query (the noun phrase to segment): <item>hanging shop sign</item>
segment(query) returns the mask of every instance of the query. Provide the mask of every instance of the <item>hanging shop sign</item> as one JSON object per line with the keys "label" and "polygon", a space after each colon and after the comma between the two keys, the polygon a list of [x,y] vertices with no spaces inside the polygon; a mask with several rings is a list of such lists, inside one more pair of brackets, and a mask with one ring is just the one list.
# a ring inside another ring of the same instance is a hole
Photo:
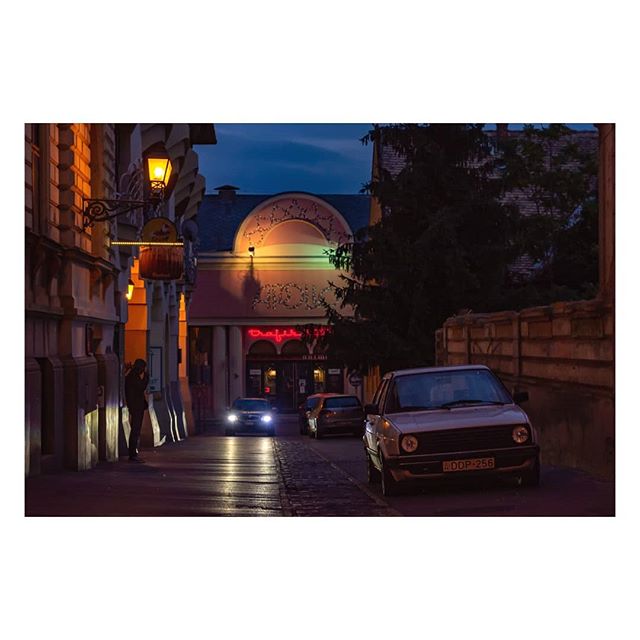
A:
{"label": "hanging shop sign", "polygon": [[143,279],[162,280],[176,280],[182,278],[184,267],[184,248],[178,240],[177,230],[173,222],[167,218],[159,217],[150,220],[143,226],[139,254],[139,263],[140,275]]}

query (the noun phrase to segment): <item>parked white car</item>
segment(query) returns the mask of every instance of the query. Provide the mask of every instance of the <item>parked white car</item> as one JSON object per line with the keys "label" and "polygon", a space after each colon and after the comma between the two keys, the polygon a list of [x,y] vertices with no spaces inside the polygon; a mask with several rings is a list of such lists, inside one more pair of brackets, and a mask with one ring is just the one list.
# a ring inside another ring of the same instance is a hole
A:
{"label": "parked white car", "polygon": [[363,438],[367,458],[369,483],[381,482],[383,494],[387,496],[399,493],[402,486],[412,481],[455,476],[511,475],[519,478],[522,484],[532,486],[539,485],[540,466],[538,436],[527,415],[516,403],[529,399],[526,392],[511,395],[496,375],[487,367],[479,365],[410,369],[391,372],[384,375],[371,404],[365,406],[365,434]]}

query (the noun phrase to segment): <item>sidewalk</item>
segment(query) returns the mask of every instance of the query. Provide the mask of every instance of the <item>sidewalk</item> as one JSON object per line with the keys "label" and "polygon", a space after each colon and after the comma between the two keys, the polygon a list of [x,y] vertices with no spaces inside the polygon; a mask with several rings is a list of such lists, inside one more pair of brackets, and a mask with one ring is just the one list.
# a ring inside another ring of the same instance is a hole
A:
{"label": "sidewalk", "polygon": [[276,516],[287,515],[281,496],[282,487],[280,483],[272,438],[222,438],[206,434],[191,437],[181,442],[167,444],[151,450],[141,450],[140,456],[145,460],[145,464],[129,462],[126,457],[115,463],[101,463],[93,470],[82,472],[65,471],[25,479],[25,515],[30,516]]}

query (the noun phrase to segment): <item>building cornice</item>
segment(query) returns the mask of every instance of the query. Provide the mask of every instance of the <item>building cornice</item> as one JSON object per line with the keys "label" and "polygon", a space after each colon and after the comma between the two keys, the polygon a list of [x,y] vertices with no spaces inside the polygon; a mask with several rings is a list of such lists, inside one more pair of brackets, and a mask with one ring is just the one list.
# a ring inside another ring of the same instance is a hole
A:
{"label": "building cornice", "polygon": [[317,325],[328,325],[326,316],[310,317],[302,317],[298,316],[284,317],[270,317],[262,316],[253,318],[241,317],[236,317],[222,318],[218,316],[207,318],[190,318],[189,322],[189,326],[197,327],[202,326],[239,326],[243,327],[256,326],[264,327],[269,326],[287,326],[306,325],[310,324]]}
{"label": "building cornice", "polygon": [[328,256],[257,256],[253,258],[229,254],[225,255],[210,253],[199,253],[198,258],[198,271],[223,270],[248,270],[252,268],[256,270],[319,270],[336,272],[335,268],[329,261]]}

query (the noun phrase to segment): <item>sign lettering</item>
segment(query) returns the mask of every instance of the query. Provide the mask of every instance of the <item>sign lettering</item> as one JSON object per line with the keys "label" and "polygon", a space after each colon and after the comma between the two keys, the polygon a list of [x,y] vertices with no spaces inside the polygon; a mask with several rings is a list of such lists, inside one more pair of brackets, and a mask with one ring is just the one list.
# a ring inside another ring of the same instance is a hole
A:
{"label": "sign lettering", "polygon": [[[284,327],[282,328],[265,329],[253,328],[249,328],[247,333],[249,337],[257,339],[268,339],[273,340],[277,343],[281,343],[285,340],[296,339],[302,339],[302,332],[298,331],[294,328],[290,327]],[[326,335],[329,331],[329,327],[315,327],[313,330],[313,336],[316,338]]]}

